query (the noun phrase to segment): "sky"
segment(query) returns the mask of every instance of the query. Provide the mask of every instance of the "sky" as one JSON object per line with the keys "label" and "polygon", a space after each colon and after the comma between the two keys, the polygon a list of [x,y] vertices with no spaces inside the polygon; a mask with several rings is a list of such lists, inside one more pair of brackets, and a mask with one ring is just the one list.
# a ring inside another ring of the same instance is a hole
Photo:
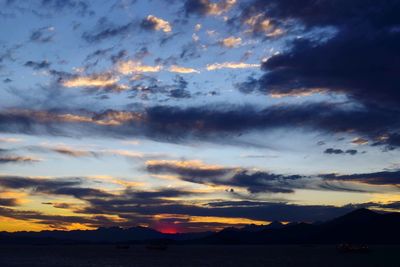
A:
{"label": "sky", "polygon": [[290,222],[327,220],[358,208],[368,208],[380,211],[400,211],[400,49],[400,1],[346,0],[154,0],[150,1],[138,0],[0,0],[0,231],[26,231],[92,229],[115,226],[128,227],[140,225],[171,233],[215,230],[252,224],[267,224],[273,221]]}

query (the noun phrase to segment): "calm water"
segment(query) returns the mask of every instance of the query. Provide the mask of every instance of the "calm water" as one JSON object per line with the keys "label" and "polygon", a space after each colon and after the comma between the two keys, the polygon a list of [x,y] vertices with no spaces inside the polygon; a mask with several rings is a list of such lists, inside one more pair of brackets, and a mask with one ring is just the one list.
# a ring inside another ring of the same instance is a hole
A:
{"label": "calm water", "polygon": [[321,266],[325,267],[332,266],[372,266],[377,267],[400,266],[400,246],[381,246],[371,247],[371,253],[348,254],[337,252],[334,246],[170,246],[166,251],[149,250],[140,245],[132,246],[128,249],[118,249],[112,245],[67,245],[63,246],[0,246],[0,267],[17,266],[27,266],[31,267],[40,266],[155,266],[275,266],[283,267],[288,266]]}

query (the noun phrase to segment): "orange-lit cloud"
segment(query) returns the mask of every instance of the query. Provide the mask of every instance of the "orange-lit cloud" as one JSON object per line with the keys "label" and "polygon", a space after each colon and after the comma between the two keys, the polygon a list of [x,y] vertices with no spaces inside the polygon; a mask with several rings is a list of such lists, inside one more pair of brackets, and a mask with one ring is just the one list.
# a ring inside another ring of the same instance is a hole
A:
{"label": "orange-lit cloud", "polygon": [[232,36],[227,38],[226,38],[221,41],[221,44],[226,47],[231,48],[238,46],[242,43],[242,39],[239,37],[237,37],[237,38]]}
{"label": "orange-lit cloud", "polygon": [[152,73],[161,71],[163,67],[159,65],[155,66],[142,65],[142,63],[137,61],[130,60],[122,62],[118,63],[117,67],[117,71],[122,74],[126,75],[134,73],[143,73],[148,72]]}
{"label": "orange-lit cloud", "polygon": [[212,15],[221,15],[221,14],[226,12],[232,8],[235,5],[236,1],[237,0],[222,0],[216,3],[212,2],[208,0],[202,0],[203,4],[206,6],[207,10],[207,14]]}
{"label": "orange-lit cloud", "polygon": [[204,216],[190,216],[189,218],[189,222],[198,223],[218,223],[222,224],[241,225],[253,224],[260,225],[265,225],[270,223],[269,221],[265,221],[249,219],[245,218],[234,218],[224,217]]}
{"label": "orange-lit cloud", "polygon": [[197,160],[184,161],[172,160],[150,160],[146,161],[146,166],[159,165],[172,165],[181,168],[207,170],[214,170],[225,169],[221,166],[217,165],[212,165],[206,164],[201,161]]}
{"label": "orange-lit cloud", "polygon": [[119,80],[117,77],[113,77],[112,75],[108,74],[100,74],[102,75],[81,76],[63,81],[62,80],[62,85],[66,87],[106,87],[116,85]]}
{"label": "orange-lit cloud", "polygon": [[167,21],[152,15],[148,15],[150,16],[147,16],[146,20],[153,25],[154,25],[154,29],[159,31],[160,30],[167,33],[172,31],[172,29],[169,22]]}
{"label": "orange-lit cloud", "polygon": [[283,34],[284,32],[282,29],[278,28],[272,24],[270,20],[266,18],[261,13],[250,17],[244,21],[245,25],[249,26],[248,27],[248,31],[247,29],[246,32],[251,33],[264,33],[266,36],[271,37],[275,37]]}
{"label": "orange-lit cloud", "polygon": [[369,141],[367,139],[360,137],[356,137],[358,138],[355,138],[350,142],[357,145],[364,145],[368,144]]}
{"label": "orange-lit cloud", "polygon": [[22,142],[22,139],[16,138],[0,137],[0,142],[9,143],[15,143]]}
{"label": "orange-lit cloud", "polygon": [[128,187],[141,187],[145,186],[145,182],[130,181],[122,179],[107,175],[92,175],[94,176],[89,176],[86,178],[93,179],[103,180],[113,184],[119,185],[125,188]]}
{"label": "orange-lit cloud", "polygon": [[195,69],[191,68],[185,67],[174,65],[172,65],[169,69],[170,72],[186,74],[191,73],[199,73],[199,71]]}
{"label": "orange-lit cloud", "polygon": [[129,121],[141,121],[144,119],[144,115],[140,113],[133,112],[117,111],[110,111],[103,114],[102,115],[92,119],[93,122],[100,125],[104,125],[117,126]]}
{"label": "orange-lit cloud", "polygon": [[63,114],[53,113],[45,111],[39,111],[17,110],[12,110],[11,113],[15,115],[21,115],[28,116],[38,121],[45,122],[60,122],[83,123],[91,123],[99,125],[108,126],[117,126],[130,121],[140,121],[144,119],[144,114],[140,113],[121,111],[109,111],[99,115],[95,116],[80,115],[67,113]]}

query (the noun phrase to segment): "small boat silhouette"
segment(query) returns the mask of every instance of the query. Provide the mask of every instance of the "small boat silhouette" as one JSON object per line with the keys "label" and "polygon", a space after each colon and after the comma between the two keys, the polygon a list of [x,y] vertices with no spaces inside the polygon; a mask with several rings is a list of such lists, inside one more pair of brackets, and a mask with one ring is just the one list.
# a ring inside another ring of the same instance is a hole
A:
{"label": "small boat silhouette", "polygon": [[128,249],[131,247],[129,245],[125,244],[117,244],[116,247],[118,249]]}
{"label": "small boat silhouette", "polygon": [[151,243],[150,243],[146,245],[146,249],[153,250],[165,250],[169,247],[168,246],[166,242],[153,242]]}
{"label": "small boat silhouette", "polygon": [[342,243],[337,246],[337,250],[340,252],[349,253],[355,252],[356,253],[365,253],[370,251],[369,247],[367,245],[359,244],[354,244]]}

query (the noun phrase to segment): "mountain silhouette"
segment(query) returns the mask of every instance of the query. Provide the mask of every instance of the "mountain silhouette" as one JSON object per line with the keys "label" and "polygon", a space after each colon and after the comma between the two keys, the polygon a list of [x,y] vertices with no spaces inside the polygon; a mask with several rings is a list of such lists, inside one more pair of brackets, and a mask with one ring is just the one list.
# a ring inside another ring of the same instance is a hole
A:
{"label": "mountain silhouette", "polygon": [[0,233],[0,243],[54,244],[59,243],[140,243],[157,240],[162,240],[178,244],[333,244],[342,243],[375,244],[400,244],[400,213],[379,213],[366,209],[359,209],[337,218],[317,224],[303,223],[292,223],[284,225],[279,222],[274,222],[268,225],[250,225],[240,228],[229,227],[217,232],[184,233],[170,234],[162,233],[150,228],[144,227],[120,228],[121,227],[100,228],[93,230],[55,231]]}
{"label": "mountain silhouette", "polygon": [[400,244],[400,213],[379,213],[366,209],[359,209],[345,215],[323,223],[314,224],[304,223],[291,224],[277,228],[270,228],[266,227],[258,231],[222,231],[206,237],[202,240],[204,243],[221,244],[304,244],[311,243],[322,244],[351,243],[388,244]]}

